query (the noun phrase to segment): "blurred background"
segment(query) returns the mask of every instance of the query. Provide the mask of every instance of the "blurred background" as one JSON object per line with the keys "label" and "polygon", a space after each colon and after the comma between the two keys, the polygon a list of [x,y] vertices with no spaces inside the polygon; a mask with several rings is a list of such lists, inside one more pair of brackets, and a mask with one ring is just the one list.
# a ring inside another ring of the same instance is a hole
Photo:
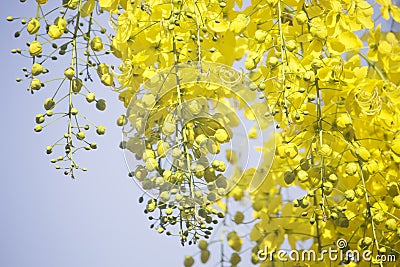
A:
{"label": "blurred background", "polygon": [[[86,267],[165,266],[169,267],[183,266],[184,254],[193,254],[196,249],[181,246],[178,238],[164,236],[149,228],[150,223],[143,212],[144,204],[138,204],[138,199],[142,192],[135,183],[127,177],[128,171],[125,164],[123,154],[118,145],[122,137],[121,129],[116,126],[116,118],[125,111],[117,95],[104,86],[94,83],[96,96],[107,99],[107,109],[103,112],[97,111],[94,105],[83,104],[80,109],[95,122],[106,126],[108,132],[102,137],[95,136],[90,140],[98,143],[99,147],[97,151],[82,151],[78,156],[80,165],[89,169],[86,173],[78,172],[75,180],[54,169],[50,161],[51,157],[45,154],[45,147],[51,144],[62,135],[66,128],[65,123],[58,123],[38,134],[33,131],[35,124],[35,114],[44,112],[43,101],[55,91],[49,84],[33,95],[26,90],[28,82],[17,83],[14,78],[23,76],[22,67],[30,68],[31,60],[9,53],[14,48],[26,48],[27,33],[15,40],[14,33],[23,27],[17,20],[11,23],[6,21],[6,16],[25,17],[27,20],[36,13],[36,1],[28,0],[24,3],[14,0],[3,0],[0,4],[0,23],[2,31],[2,39],[0,43],[0,70],[2,99],[0,107],[1,125],[0,137],[1,142],[0,207],[0,267],[37,267],[63,266]],[[51,72],[61,76],[68,62],[51,61]]]}

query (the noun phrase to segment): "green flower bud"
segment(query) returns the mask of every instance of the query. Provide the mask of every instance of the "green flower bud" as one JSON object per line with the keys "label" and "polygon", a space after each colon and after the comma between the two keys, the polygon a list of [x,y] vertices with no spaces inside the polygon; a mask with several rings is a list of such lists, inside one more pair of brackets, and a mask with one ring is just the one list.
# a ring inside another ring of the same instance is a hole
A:
{"label": "green flower bud", "polygon": [[200,240],[198,246],[200,250],[206,250],[208,246],[208,242],[205,240]]}
{"label": "green flower bud", "polygon": [[83,84],[81,79],[79,78],[75,78],[77,79],[73,79],[72,82],[72,91],[76,94],[80,92]]}
{"label": "green flower bud", "polygon": [[101,111],[104,111],[106,108],[106,103],[104,99],[99,99],[96,104],[96,108]]}
{"label": "green flower bud", "polygon": [[184,267],[192,267],[194,263],[194,261],[193,257],[189,256],[186,256],[184,260]]}

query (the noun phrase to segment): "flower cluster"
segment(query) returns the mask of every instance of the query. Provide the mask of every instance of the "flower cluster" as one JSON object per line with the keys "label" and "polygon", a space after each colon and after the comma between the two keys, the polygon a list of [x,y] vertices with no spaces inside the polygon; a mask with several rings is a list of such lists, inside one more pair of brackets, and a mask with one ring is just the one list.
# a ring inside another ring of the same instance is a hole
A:
{"label": "flower cluster", "polygon": [[[94,68],[103,84],[115,87],[119,98],[127,109],[127,115],[118,118],[118,125],[123,126],[127,137],[120,145],[139,162],[130,173],[145,190],[151,191],[154,198],[148,199],[145,212],[160,214],[148,217],[159,232],[174,235],[168,228],[178,225],[181,242],[198,243],[202,264],[211,260],[211,244],[218,243],[223,249],[219,263],[235,266],[244,261],[246,251],[251,250],[251,263],[267,266],[256,257],[260,248],[279,249],[287,238],[291,249],[299,249],[297,242],[310,240],[315,251],[335,245],[334,241],[343,237],[349,242],[343,250],[372,250],[372,263],[383,266],[378,256],[400,253],[400,189],[399,185],[400,161],[400,62],[398,33],[384,30],[374,19],[380,11],[382,19],[400,22],[400,9],[389,0],[366,1],[362,0],[254,0],[244,4],[241,0],[158,0],[138,1],[116,0],[65,0],[60,8],[44,13],[43,8],[47,1],[38,1],[38,15],[28,21],[21,20],[24,29],[34,37],[26,51],[16,49],[11,52],[34,58],[31,70],[24,70],[30,82],[29,90],[35,92],[47,84],[39,79],[49,72],[43,66],[47,61],[58,58],[54,54],[71,55],[71,62],[60,81],[69,84],[67,95],[57,88],[56,94],[45,102],[46,113],[37,115],[35,131],[42,131],[44,120],[54,115],[68,119],[68,131],[58,144],[65,146],[65,155],[53,161],[71,160],[67,174],[77,167],[71,156],[78,148],[72,140],[86,142],[84,148],[90,149],[96,146],[85,141],[85,128],[78,125],[76,119],[80,114],[73,104],[72,97],[82,94],[100,110],[105,110],[105,101],[95,97],[85,83],[90,77],[89,70]],[[238,150],[223,146],[238,136],[235,126],[242,118],[260,122],[261,118],[271,118],[246,132],[246,139],[259,140],[261,133],[276,121],[274,135],[259,146],[249,148],[254,153],[262,152],[265,167],[236,168],[244,157]],[[224,85],[204,81],[200,74],[213,73],[207,62],[233,65],[242,62],[248,79],[246,93],[261,101],[246,109],[247,97],[243,102],[233,96],[235,77],[219,76]],[[108,12],[116,36],[110,36],[109,45],[103,44],[105,30],[91,28],[96,24],[92,14],[95,10]],[[102,53],[111,53],[120,60],[119,75],[115,79],[111,68],[96,57]],[[218,217],[226,230],[226,239],[211,243],[199,239],[211,237],[212,224],[218,223]],[[348,258],[342,262],[307,262],[306,266],[339,265],[352,266],[368,264]],[[227,203],[244,201],[251,198],[251,212],[235,211],[235,206]],[[189,62],[196,62],[199,73],[181,74],[180,67]],[[69,101],[67,112],[52,113],[64,101]],[[183,260],[186,267],[194,266],[195,258],[188,256]],[[63,12],[50,23],[47,18],[57,10]],[[231,165],[237,171],[228,176],[226,171]],[[77,54],[80,50],[86,58],[82,63]],[[104,127],[98,126],[97,133],[104,134]],[[218,112],[218,108],[225,105],[225,112]],[[190,83],[180,82],[190,76]],[[173,80],[160,75],[167,73]]]}

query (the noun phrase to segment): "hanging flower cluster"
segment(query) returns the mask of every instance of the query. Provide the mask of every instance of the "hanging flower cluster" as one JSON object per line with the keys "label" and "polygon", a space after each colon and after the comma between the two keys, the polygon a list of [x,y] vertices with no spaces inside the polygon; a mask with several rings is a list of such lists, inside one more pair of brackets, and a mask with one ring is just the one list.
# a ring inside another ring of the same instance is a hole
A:
{"label": "hanging flower cluster", "polygon": [[[142,188],[151,192],[145,211],[159,233],[179,236],[182,243],[198,243],[201,263],[207,263],[213,259],[212,245],[218,243],[223,253],[216,253],[221,266],[255,265],[271,266],[271,262],[260,260],[259,251],[265,248],[272,250],[281,248],[286,239],[291,249],[300,249],[298,241],[308,241],[315,252],[338,248],[337,240],[346,239],[346,245],[339,248],[344,255],[349,251],[371,251],[371,263],[349,257],[333,260],[325,256],[322,261],[292,262],[292,266],[366,266],[372,264],[391,266],[381,260],[383,256],[400,256],[400,104],[400,45],[397,33],[384,30],[374,19],[380,11],[382,19],[400,23],[400,9],[390,1],[336,0],[256,0],[244,3],[240,0],[153,0],[143,1],[111,0],[63,1],[60,7],[46,11],[47,1],[38,1],[37,15],[27,21],[22,18],[23,29],[14,35],[18,38],[23,30],[32,36],[26,50],[16,49],[11,52],[33,58],[31,69],[24,69],[30,92],[36,92],[49,82],[43,80],[49,71],[45,67],[49,60],[70,56],[71,62],[66,69],[53,96],[44,101],[45,114],[37,114],[35,131],[39,132],[51,123],[43,124],[52,118],[68,120],[67,133],[46,151],[50,154],[55,146],[63,146],[64,154],[52,161],[71,163],[64,171],[72,175],[77,165],[72,157],[78,149],[94,149],[96,145],[85,140],[85,132],[91,127],[79,125],[78,120],[85,120],[72,101],[81,95],[101,110],[105,110],[105,100],[97,99],[89,88],[90,73],[95,72],[104,85],[113,87],[127,110],[127,116],[120,116],[117,123],[124,127],[125,139],[121,144],[126,154],[133,155],[137,163],[130,173]],[[245,132],[246,140],[259,140],[268,129],[272,136],[263,140],[261,146],[248,145],[249,152],[262,154],[259,165],[241,168],[241,159],[252,159],[251,153],[243,155],[235,142],[239,135],[235,129],[243,118],[259,123],[250,126]],[[240,72],[225,77],[225,72],[219,72],[219,81],[206,79],[215,74],[216,66],[241,64],[249,81],[239,77]],[[108,36],[92,14],[106,12],[116,35]],[[99,61],[99,55],[111,53],[121,61],[117,77],[107,64]],[[207,242],[216,223],[223,224],[226,232],[225,240]],[[250,213],[236,208],[247,199],[251,199]],[[196,259],[188,255],[184,260],[185,267],[193,266]],[[273,255],[274,266],[286,266],[289,262],[281,262]],[[66,110],[52,111],[66,102]],[[97,134],[104,134],[104,127],[96,126]],[[192,74],[182,71],[188,66],[193,70]],[[250,259],[246,259],[247,251],[251,251]],[[235,147],[226,147],[232,141]]]}

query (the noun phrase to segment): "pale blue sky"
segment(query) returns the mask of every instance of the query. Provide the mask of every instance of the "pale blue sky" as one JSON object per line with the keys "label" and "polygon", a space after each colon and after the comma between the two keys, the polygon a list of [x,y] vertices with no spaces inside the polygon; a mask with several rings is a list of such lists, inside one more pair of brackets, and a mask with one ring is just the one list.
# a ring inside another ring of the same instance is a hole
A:
{"label": "pale blue sky", "polygon": [[[33,96],[25,90],[27,84],[17,84],[14,79],[22,74],[21,69],[24,65],[29,67],[30,60],[9,53],[12,48],[23,47],[25,39],[13,39],[14,32],[22,26],[19,22],[8,23],[5,18],[9,15],[18,16],[35,14],[35,0],[29,0],[24,5],[16,0],[2,0],[0,6],[0,23],[2,31],[2,40],[0,44],[2,102],[0,106],[2,117],[1,144],[2,150],[0,184],[0,267],[96,267],[161,266],[172,267],[183,266],[184,254],[194,252],[194,248],[182,248],[177,238],[162,236],[149,229],[150,224],[143,212],[144,206],[137,203],[141,192],[135,183],[128,179],[122,151],[117,147],[121,137],[121,130],[115,126],[116,117],[124,111],[115,93],[104,87],[100,86],[94,91],[100,96],[108,100],[108,109],[102,113],[95,110],[94,106],[83,107],[94,121],[104,124],[108,130],[106,135],[95,140],[99,145],[98,151],[80,153],[80,162],[90,170],[86,173],[79,173],[76,180],[72,180],[53,168],[44,148],[62,134],[64,125],[58,124],[39,134],[33,132],[35,114],[43,112],[42,101],[51,95],[52,87],[46,87]],[[54,63],[52,70],[59,71]]]}

